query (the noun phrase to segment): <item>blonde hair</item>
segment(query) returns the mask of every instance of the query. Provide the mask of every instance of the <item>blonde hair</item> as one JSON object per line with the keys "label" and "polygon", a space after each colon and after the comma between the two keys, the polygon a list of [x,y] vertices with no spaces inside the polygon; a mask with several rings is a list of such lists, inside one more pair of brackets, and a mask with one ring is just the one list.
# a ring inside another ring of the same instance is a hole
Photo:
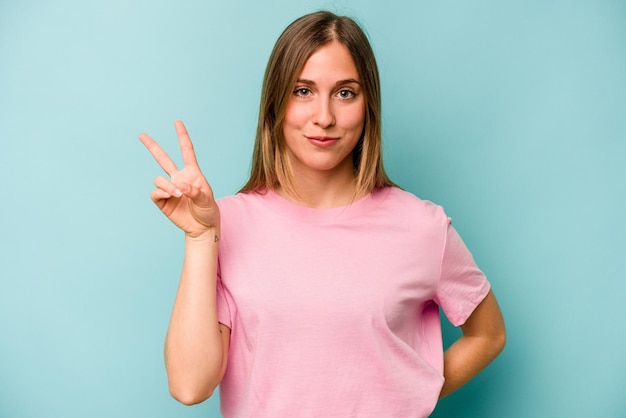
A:
{"label": "blonde hair", "polygon": [[293,89],[299,75],[309,57],[321,47],[335,41],[345,46],[352,56],[360,78],[365,99],[365,117],[363,133],[353,152],[353,161],[356,182],[355,195],[363,196],[378,188],[394,185],[387,176],[384,169],[382,159],[381,120],[381,101],[379,75],[373,51],[367,37],[359,26],[352,19],[325,11],[321,11],[302,16],[287,27],[278,39],[270,56],[264,76],[250,178],[240,192],[261,192],[279,187],[292,194],[297,196],[293,183],[293,175],[289,161],[282,129],[282,124]]}

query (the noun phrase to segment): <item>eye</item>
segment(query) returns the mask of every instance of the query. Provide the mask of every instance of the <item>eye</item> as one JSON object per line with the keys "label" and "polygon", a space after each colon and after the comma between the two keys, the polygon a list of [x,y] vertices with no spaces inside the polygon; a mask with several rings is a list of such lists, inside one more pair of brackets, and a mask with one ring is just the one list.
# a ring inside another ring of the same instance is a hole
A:
{"label": "eye", "polygon": [[293,94],[296,96],[302,97],[306,97],[310,95],[311,93],[310,89],[309,89],[305,87],[299,87],[294,90]]}
{"label": "eye", "polygon": [[356,95],[356,93],[351,90],[346,89],[342,89],[344,90],[341,90],[337,93],[338,97],[342,99],[347,100],[354,98]]}

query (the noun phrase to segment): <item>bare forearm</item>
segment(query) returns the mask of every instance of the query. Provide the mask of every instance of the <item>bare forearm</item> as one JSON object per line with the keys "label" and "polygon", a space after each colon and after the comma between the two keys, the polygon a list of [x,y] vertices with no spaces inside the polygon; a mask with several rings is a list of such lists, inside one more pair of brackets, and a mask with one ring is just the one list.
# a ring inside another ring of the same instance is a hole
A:
{"label": "bare forearm", "polygon": [[223,372],[223,345],[216,311],[216,286],[218,241],[212,238],[217,236],[217,231],[211,231],[207,238],[186,238],[185,257],[179,286],[166,339],[165,355],[170,391],[175,398],[184,403],[190,404],[200,402],[209,397],[222,378]]}
{"label": "bare forearm", "polygon": [[441,398],[455,391],[469,381],[497,357],[504,347],[506,340],[506,332],[503,317],[493,292],[490,291],[484,299],[475,309],[471,315],[461,327],[464,335],[448,348],[444,355],[444,375],[445,381],[439,398]]}
{"label": "bare forearm", "polygon": [[501,351],[504,345],[504,339],[500,340],[499,338],[492,339],[483,337],[463,336],[451,346],[446,351],[444,355],[444,375],[445,381],[439,398],[442,398],[458,389],[468,382],[496,358]]}

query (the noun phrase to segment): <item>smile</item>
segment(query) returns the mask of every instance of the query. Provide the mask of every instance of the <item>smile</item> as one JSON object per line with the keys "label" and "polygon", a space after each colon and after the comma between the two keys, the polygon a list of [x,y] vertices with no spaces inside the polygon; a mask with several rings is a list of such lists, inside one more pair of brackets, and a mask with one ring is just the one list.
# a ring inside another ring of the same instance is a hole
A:
{"label": "smile", "polygon": [[332,145],[340,139],[337,137],[315,136],[306,136],[306,137],[310,142],[316,146],[321,147],[327,147]]}

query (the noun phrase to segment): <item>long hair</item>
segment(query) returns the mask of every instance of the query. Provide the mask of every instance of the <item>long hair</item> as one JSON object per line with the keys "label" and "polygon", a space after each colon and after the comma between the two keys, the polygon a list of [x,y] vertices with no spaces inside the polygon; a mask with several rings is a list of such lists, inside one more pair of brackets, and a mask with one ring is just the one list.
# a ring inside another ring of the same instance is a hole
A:
{"label": "long hair", "polygon": [[240,192],[256,191],[261,192],[279,187],[296,196],[293,184],[293,174],[288,158],[282,126],[287,106],[297,79],[309,57],[320,48],[334,41],[339,42],[347,48],[355,63],[362,85],[365,101],[365,113],[363,133],[353,152],[353,163],[356,183],[355,194],[363,196],[378,188],[394,185],[387,176],[384,169],[382,159],[381,120],[381,101],[379,75],[374,53],[366,36],[360,27],[352,19],[325,11],[321,11],[302,16],[287,27],[278,39],[270,56],[264,76],[250,178]]}

